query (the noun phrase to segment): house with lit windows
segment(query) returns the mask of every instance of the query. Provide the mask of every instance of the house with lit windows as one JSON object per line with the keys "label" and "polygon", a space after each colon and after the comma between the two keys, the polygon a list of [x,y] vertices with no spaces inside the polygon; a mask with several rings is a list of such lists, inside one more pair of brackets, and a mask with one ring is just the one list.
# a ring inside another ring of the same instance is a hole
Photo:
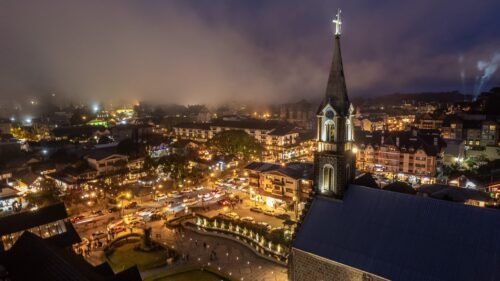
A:
{"label": "house with lit windows", "polygon": [[302,162],[294,162],[283,165],[261,162],[251,162],[243,168],[248,172],[250,193],[250,199],[259,203],[264,204],[270,208],[282,207],[292,209],[296,207],[292,205],[297,204],[297,211],[300,211],[307,200],[312,189],[313,169],[312,163]]}
{"label": "house with lit windows", "polygon": [[435,182],[437,177],[439,177],[444,155],[446,144],[441,137],[439,132],[431,130],[421,130],[413,129],[410,131],[388,132],[383,131],[373,132],[368,132],[356,131],[356,167],[359,171],[383,174],[388,178],[397,180],[408,181],[414,183],[430,183]]}

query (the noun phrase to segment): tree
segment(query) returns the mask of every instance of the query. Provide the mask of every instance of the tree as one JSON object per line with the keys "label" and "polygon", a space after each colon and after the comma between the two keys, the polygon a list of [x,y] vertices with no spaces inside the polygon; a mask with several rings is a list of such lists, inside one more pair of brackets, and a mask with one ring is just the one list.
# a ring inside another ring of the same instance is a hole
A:
{"label": "tree", "polygon": [[174,154],[160,158],[158,162],[162,167],[164,173],[168,173],[170,177],[177,185],[182,183],[184,179],[188,178],[189,170],[189,162],[187,158],[183,156],[175,154]]}
{"label": "tree", "polygon": [[59,191],[56,184],[54,180],[50,179],[43,179],[40,184],[40,191],[35,193],[29,192],[26,198],[31,205],[35,205],[40,206],[52,204],[59,201],[58,197]]}
{"label": "tree", "polygon": [[247,159],[253,156],[259,156],[264,150],[261,144],[260,144],[251,136],[245,132],[240,130],[227,130],[217,134],[208,142],[208,146],[214,150],[225,155],[234,155],[240,158]]}

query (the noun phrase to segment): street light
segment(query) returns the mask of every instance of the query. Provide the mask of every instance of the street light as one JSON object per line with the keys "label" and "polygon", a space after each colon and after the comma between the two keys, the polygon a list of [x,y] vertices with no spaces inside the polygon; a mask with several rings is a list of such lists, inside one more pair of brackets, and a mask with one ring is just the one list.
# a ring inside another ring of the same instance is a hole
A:
{"label": "street light", "polygon": [[120,202],[118,205],[118,207],[122,208],[120,210],[120,216],[123,217],[124,201],[125,199],[129,200],[132,196],[130,192],[126,192],[118,195],[117,198],[118,200],[119,198]]}

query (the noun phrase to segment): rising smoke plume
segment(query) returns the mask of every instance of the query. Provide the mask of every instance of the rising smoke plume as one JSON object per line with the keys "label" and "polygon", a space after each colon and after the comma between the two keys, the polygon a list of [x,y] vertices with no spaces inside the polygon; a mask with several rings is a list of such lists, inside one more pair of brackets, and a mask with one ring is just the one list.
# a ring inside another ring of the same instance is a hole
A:
{"label": "rising smoke plume", "polygon": [[500,63],[500,53],[495,53],[491,58],[489,61],[478,61],[477,66],[477,68],[482,74],[478,77],[474,93],[474,99],[476,99],[490,80],[491,78],[495,73],[498,68],[498,66]]}

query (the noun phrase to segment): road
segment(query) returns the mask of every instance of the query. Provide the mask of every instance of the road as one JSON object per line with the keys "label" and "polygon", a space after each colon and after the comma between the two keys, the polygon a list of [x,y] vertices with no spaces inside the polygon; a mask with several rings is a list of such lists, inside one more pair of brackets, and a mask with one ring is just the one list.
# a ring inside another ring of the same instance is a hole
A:
{"label": "road", "polygon": [[[188,231],[181,237],[177,236],[164,226],[164,220],[150,222],[145,222],[145,226],[151,226],[153,239],[178,249],[182,255],[189,253],[194,258],[189,261],[176,262],[175,266],[163,267],[153,271],[143,272],[143,276],[153,274],[158,271],[165,271],[177,267],[187,266],[186,264],[199,266],[211,263],[225,272],[229,272],[239,279],[243,280],[286,280],[286,268],[264,259],[254,254],[248,247],[224,238],[206,236]],[[224,191],[228,192],[227,199],[231,193],[233,197],[238,197],[242,200],[231,207],[220,205],[216,202],[224,198],[215,198],[196,205],[204,208],[197,208],[196,212],[209,216],[215,216],[220,213],[235,212],[241,217],[252,217],[257,222],[267,222],[272,228],[283,227],[283,220],[266,214],[253,212],[251,208],[257,206],[261,208],[267,208],[263,205],[258,205],[249,199],[248,194],[241,190],[224,188]],[[89,212],[79,214],[87,217],[73,225],[81,237],[91,240],[92,233],[99,232],[107,233],[107,224],[120,220],[120,212],[111,213],[103,207],[102,215],[94,216]],[[196,198],[200,195],[213,191],[205,189],[187,194],[182,198],[170,198],[165,201],[153,201],[150,196],[132,199],[128,202],[136,201],[139,207],[135,209],[123,209],[123,215],[135,215],[139,210],[150,208],[164,212],[169,203],[181,204],[185,198]],[[222,255],[229,253],[224,259],[220,258],[216,261],[209,261],[209,255],[198,246],[203,242],[193,244],[193,241],[205,241]],[[92,250],[87,260],[95,265],[102,263],[104,259],[102,248]],[[167,211],[165,219],[170,219],[175,216]],[[108,237],[104,236],[99,240],[105,244]],[[293,212],[286,212],[290,217],[294,218]],[[234,253],[233,260],[229,257]],[[130,231],[127,227],[125,231]]]}

